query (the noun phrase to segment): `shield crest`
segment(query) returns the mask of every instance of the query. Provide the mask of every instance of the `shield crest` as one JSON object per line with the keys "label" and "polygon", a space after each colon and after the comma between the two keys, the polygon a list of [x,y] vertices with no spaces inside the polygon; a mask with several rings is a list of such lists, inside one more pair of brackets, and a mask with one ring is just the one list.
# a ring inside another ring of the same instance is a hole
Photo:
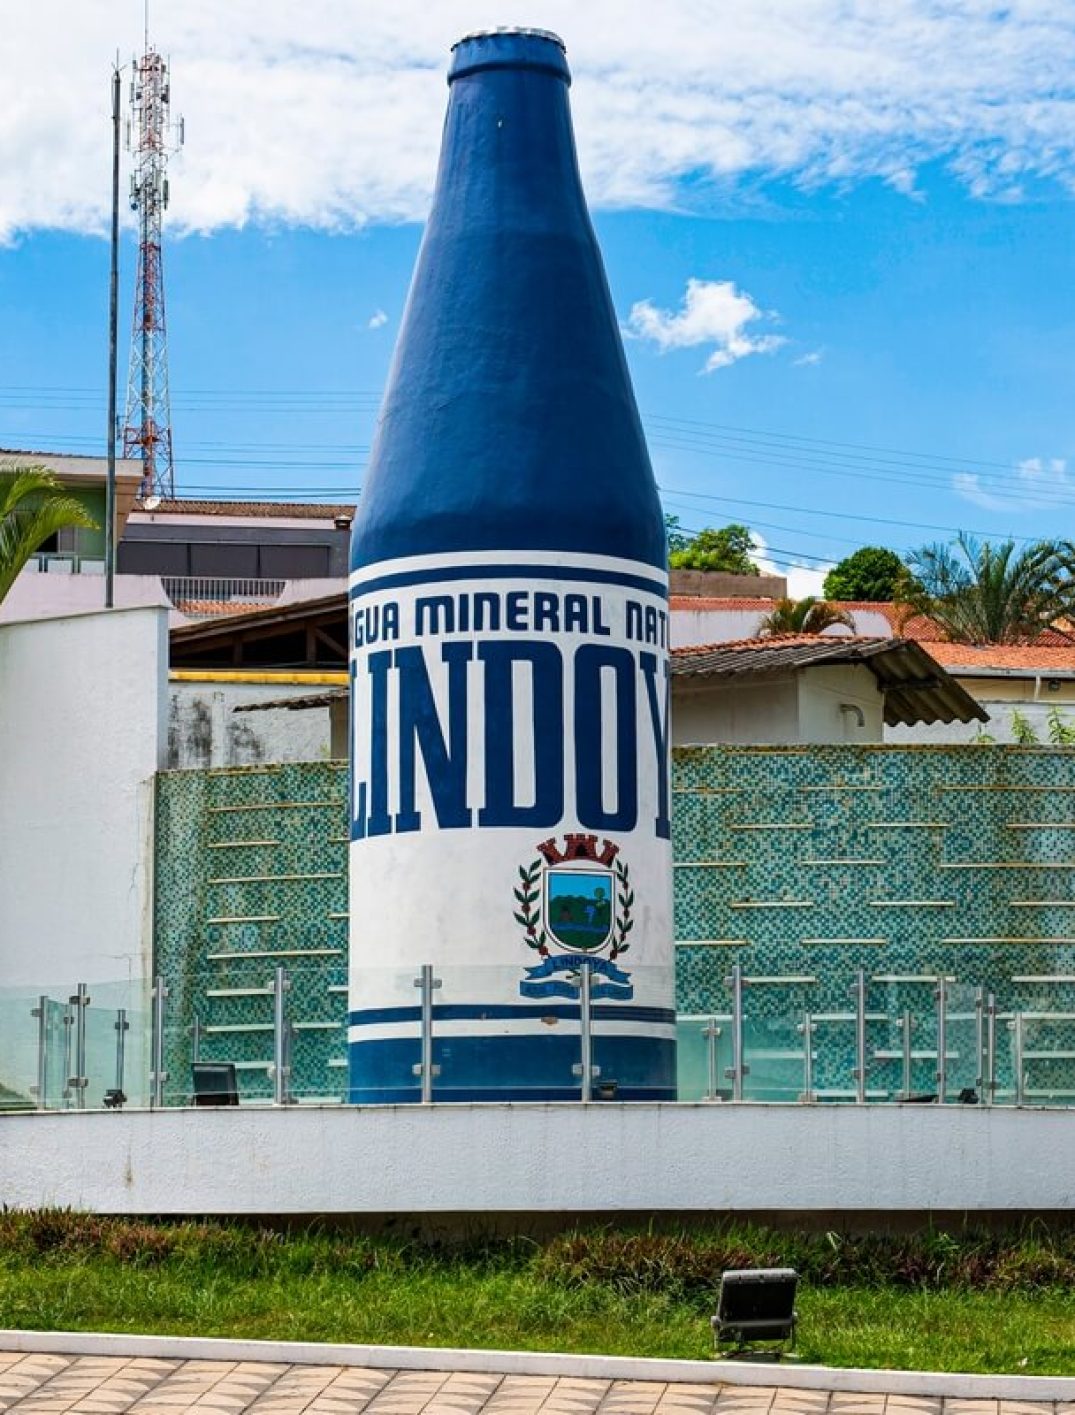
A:
{"label": "shield crest", "polygon": [[609,871],[552,868],[545,872],[545,924],[549,933],[565,948],[588,952],[598,951],[609,941],[613,925],[613,896],[612,877]]}

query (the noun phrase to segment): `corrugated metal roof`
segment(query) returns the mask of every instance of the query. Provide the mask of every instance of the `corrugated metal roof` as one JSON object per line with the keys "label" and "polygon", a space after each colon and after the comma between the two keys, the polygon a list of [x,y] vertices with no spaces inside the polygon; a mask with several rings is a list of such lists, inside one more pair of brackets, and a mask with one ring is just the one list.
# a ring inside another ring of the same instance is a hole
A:
{"label": "corrugated metal roof", "polygon": [[237,705],[231,711],[236,712],[253,712],[282,709],[291,710],[310,710],[329,706],[334,702],[347,699],[349,695],[348,688],[333,688],[320,693],[261,701]]}
{"label": "corrugated metal roof", "polygon": [[884,715],[887,725],[961,721],[988,721],[988,712],[918,643],[910,640],[856,636],[811,636],[786,635],[675,649],[671,650],[671,670],[674,677],[732,678],[801,671],[818,665],[863,664],[871,670],[884,696]]}

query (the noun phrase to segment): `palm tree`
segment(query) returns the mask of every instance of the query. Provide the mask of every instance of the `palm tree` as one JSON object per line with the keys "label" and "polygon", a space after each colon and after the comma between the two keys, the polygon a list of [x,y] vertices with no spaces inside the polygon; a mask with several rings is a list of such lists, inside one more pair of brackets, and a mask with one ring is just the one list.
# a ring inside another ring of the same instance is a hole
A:
{"label": "palm tree", "polygon": [[973,644],[1012,644],[1036,640],[1042,632],[1075,616],[1075,547],[1066,542],[1040,540],[1018,551],[1012,538],[999,543],[981,542],[960,533],[954,545],[932,544],[913,552],[906,558],[911,577],[900,587],[900,606],[932,619],[951,641]]}
{"label": "palm tree", "polygon": [[67,494],[53,473],[40,465],[0,471],[0,603],[4,598],[28,559],[48,538],[67,527],[96,528],[96,524],[81,503]]}
{"label": "palm tree", "polygon": [[850,614],[831,602],[811,596],[798,600],[784,598],[776,600],[772,611],[762,619],[757,633],[764,635],[785,635],[790,634],[819,635],[826,629],[835,625],[844,625],[854,630],[854,620]]}

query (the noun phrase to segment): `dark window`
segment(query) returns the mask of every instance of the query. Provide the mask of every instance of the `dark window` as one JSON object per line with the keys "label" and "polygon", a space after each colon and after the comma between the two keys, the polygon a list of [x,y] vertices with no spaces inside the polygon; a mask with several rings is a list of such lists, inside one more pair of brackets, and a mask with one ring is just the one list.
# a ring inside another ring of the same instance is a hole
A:
{"label": "dark window", "polygon": [[119,573],[182,576],[189,575],[189,547],[183,542],[125,540],[119,544],[117,552],[117,568]]}
{"label": "dark window", "polygon": [[198,543],[190,545],[191,565],[191,574],[200,577],[235,578],[258,578],[262,575],[259,567],[258,546],[254,544],[222,543]]}
{"label": "dark window", "polygon": [[329,545],[294,544],[278,543],[274,544],[264,544],[260,547],[261,573],[264,578],[298,579],[303,578],[326,578],[331,575]]}

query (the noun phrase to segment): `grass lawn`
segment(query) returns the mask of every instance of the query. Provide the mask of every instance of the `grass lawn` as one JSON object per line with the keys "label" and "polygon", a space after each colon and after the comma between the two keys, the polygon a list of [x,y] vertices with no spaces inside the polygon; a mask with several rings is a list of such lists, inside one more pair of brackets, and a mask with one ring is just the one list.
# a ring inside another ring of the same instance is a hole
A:
{"label": "grass lawn", "polygon": [[[185,1239],[178,1250],[155,1252],[143,1242],[153,1226],[141,1225],[128,1253],[101,1250],[101,1245],[69,1238],[42,1252],[0,1235],[0,1327],[81,1330],[590,1352],[707,1359],[711,1352],[708,1291],[623,1290],[625,1284],[587,1277],[560,1281],[539,1248],[513,1245],[467,1256],[358,1239],[303,1235],[264,1237],[233,1229],[234,1251]],[[812,1284],[800,1288],[800,1354],[806,1360],[830,1365],[1075,1375],[1075,1290],[1054,1286],[1034,1292]]]}

